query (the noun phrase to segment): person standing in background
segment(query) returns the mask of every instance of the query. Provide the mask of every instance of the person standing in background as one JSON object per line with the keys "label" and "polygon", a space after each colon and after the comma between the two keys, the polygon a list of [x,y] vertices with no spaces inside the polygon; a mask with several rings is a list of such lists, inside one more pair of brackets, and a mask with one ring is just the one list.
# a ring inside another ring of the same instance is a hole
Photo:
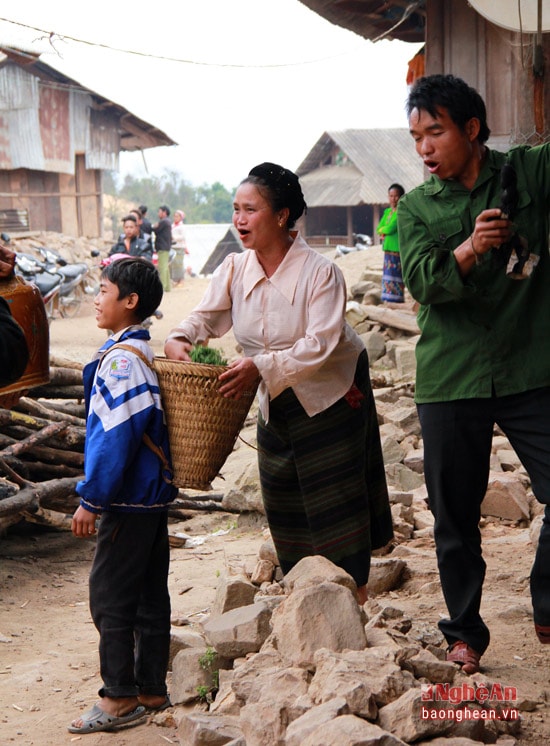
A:
{"label": "person standing in background", "polygon": [[139,205],[139,209],[142,219],[142,228],[144,232],[150,235],[152,234],[152,225],[150,221],[147,217],[148,206],[144,205]]}
{"label": "person standing in background", "polygon": [[151,227],[155,235],[155,248],[158,258],[158,270],[164,291],[168,293],[171,289],[171,283],[169,265],[169,257],[172,241],[172,227],[170,219],[169,221],[170,210],[168,206],[163,205],[158,208],[158,215],[159,221]]}
{"label": "person standing in background", "polygon": [[176,210],[174,214],[174,221],[172,224],[172,241],[176,254],[170,266],[170,272],[171,278],[175,286],[179,285],[184,280],[185,272],[184,265],[185,255],[187,250],[186,245],[184,221],[185,219],[185,213],[181,210]]}
{"label": "person standing in background", "polygon": [[152,262],[152,253],[146,239],[140,236],[140,228],[136,217],[135,210],[122,219],[123,227],[123,233],[119,238],[118,242],[111,248],[109,255],[125,253],[135,257],[140,256]]}
{"label": "person standing in background", "polygon": [[140,227],[141,231],[140,235],[147,240],[151,250],[151,255],[153,251],[153,232],[152,225],[150,221],[147,217],[148,206],[144,205],[140,205],[138,209],[141,216],[141,223]]}
{"label": "person standing in background", "polygon": [[395,183],[389,187],[388,194],[389,206],[384,212],[381,220],[376,230],[383,241],[384,256],[381,300],[397,303],[404,303],[404,286],[402,274],[397,228],[397,207],[399,200],[405,192],[404,188],[399,184]]}

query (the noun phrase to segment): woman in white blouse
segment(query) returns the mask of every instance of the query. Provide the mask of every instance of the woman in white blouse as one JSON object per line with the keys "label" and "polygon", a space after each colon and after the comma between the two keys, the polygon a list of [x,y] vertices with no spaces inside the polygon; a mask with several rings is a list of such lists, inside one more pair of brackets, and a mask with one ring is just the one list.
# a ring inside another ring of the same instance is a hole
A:
{"label": "woman in white blouse", "polygon": [[174,214],[174,220],[171,227],[172,244],[176,254],[170,265],[170,272],[171,278],[175,286],[179,285],[184,280],[185,274],[185,270],[184,265],[186,249],[185,227],[184,225],[185,213],[181,210],[176,210]]}
{"label": "woman in white blouse", "polygon": [[236,399],[260,377],[258,432],[259,472],[266,514],[283,573],[287,572],[304,556],[321,554],[351,574],[358,586],[358,601],[364,604],[372,549],[386,545],[393,535],[376,413],[370,384],[367,353],[360,338],[345,321],[346,287],[340,269],[328,258],[310,248],[294,227],[306,207],[297,175],[280,166],[266,162],[252,169],[236,190],[233,222],[247,251],[229,255],[218,268],[202,301],[182,323],[170,333],[164,348],[167,358],[188,360],[192,344],[221,336],[231,328],[245,354],[220,375],[220,393]]}

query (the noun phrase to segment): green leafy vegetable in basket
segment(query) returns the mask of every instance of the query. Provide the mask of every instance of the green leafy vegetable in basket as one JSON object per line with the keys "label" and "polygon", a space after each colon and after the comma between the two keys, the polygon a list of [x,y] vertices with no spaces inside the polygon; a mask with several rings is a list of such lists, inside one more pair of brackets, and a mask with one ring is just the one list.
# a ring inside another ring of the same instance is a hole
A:
{"label": "green leafy vegetable in basket", "polygon": [[214,365],[227,365],[227,360],[223,358],[219,350],[201,345],[194,345],[191,350],[190,357],[192,362]]}

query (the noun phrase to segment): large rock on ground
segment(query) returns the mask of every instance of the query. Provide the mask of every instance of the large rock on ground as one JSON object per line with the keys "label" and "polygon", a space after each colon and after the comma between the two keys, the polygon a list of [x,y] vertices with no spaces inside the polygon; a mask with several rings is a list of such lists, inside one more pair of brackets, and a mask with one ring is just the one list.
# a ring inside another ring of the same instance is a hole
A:
{"label": "large rock on ground", "polygon": [[172,678],[170,696],[173,704],[184,704],[198,699],[198,687],[205,687],[208,691],[213,687],[212,674],[202,666],[200,660],[206,652],[206,647],[202,649],[191,647],[178,652],[174,659],[172,669]]}
{"label": "large rock on ground", "polygon": [[241,657],[251,652],[258,652],[270,633],[271,629],[270,624],[271,612],[267,604],[260,602],[229,611],[211,619],[204,624],[203,629],[208,642],[213,646],[220,656],[231,659]]}
{"label": "large rock on ground", "polygon": [[315,656],[316,669],[308,694],[317,705],[329,701],[337,694],[347,700],[350,712],[373,721],[377,714],[377,707],[388,704],[402,694],[407,688],[399,665],[392,661],[391,651],[385,656],[383,649],[369,649],[358,651],[348,651],[337,653],[325,650],[318,650]]}
{"label": "large rock on ground", "polygon": [[223,575],[219,580],[216,591],[216,595],[212,606],[211,613],[213,617],[224,613],[253,603],[257,589],[255,585],[243,576],[229,576]]}
{"label": "large rock on ground", "polygon": [[407,566],[405,561],[401,559],[372,559],[367,587],[369,594],[376,595],[396,589],[402,582]]}
{"label": "large rock on ground", "polygon": [[[233,482],[233,487],[224,494],[222,501],[222,509],[230,511],[266,513],[260,489],[258,474],[257,459],[254,449],[247,449],[243,453],[235,455],[230,466],[235,470],[233,475],[224,475],[227,482]],[[229,468],[227,463],[225,469]]]}
{"label": "large rock on ground", "polygon": [[404,742],[394,735],[381,729],[380,727],[353,715],[343,715],[327,723],[323,724],[315,730],[302,742],[301,746],[407,746]]}
{"label": "large rock on ground", "polygon": [[332,582],[324,582],[314,586],[310,586],[293,592],[273,613],[272,622],[273,633],[279,653],[288,663],[308,668],[312,667],[315,652],[321,648],[337,651],[348,649],[358,650],[366,647],[366,637],[361,612],[354,595],[349,589]]}
{"label": "large rock on ground", "polygon": [[492,472],[490,476],[489,483],[485,496],[481,505],[481,515],[486,516],[491,516],[514,521],[529,520],[529,505],[526,490],[518,476],[508,472],[496,473]]}
{"label": "large rock on ground", "polygon": [[[424,710],[429,709],[422,701],[421,689],[410,689],[397,699],[380,709],[378,722],[382,728],[388,730],[407,743],[411,743],[421,739],[444,735],[451,730],[454,721],[444,719],[424,717]],[[431,707],[439,703],[428,703]]]}
{"label": "large rock on ground", "polygon": [[290,593],[295,590],[299,590],[312,586],[316,586],[324,582],[330,582],[338,584],[348,588],[354,593],[357,587],[352,577],[346,572],[326,558],[320,555],[316,555],[303,558],[286,574],[283,583],[286,590]]}
{"label": "large rock on ground", "polygon": [[278,706],[289,708],[301,697],[307,693],[311,677],[305,669],[294,667],[284,667],[280,665],[268,666],[266,661],[261,661],[262,655],[254,656],[245,663],[235,669],[231,682],[232,688],[240,705],[253,704],[262,701],[277,702]]}
{"label": "large rock on ground", "polygon": [[188,746],[224,746],[242,735],[242,731],[239,725],[238,718],[227,716],[220,717],[201,713],[190,713],[181,719],[178,729],[179,742]]}
{"label": "large rock on ground", "polygon": [[286,732],[285,742],[285,746],[302,746],[306,737],[315,731],[323,724],[331,721],[340,715],[349,714],[349,708],[345,699],[341,697],[333,697],[329,701],[317,706],[313,707],[289,725]]}
{"label": "large rock on ground", "polygon": [[245,737],[247,746],[260,746],[283,743],[287,725],[304,714],[312,705],[307,693],[311,676],[304,668],[288,667],[265,667],[260,660],[262,653],[235,669],[232,681],[232,688],[241,707],[239,721]]}

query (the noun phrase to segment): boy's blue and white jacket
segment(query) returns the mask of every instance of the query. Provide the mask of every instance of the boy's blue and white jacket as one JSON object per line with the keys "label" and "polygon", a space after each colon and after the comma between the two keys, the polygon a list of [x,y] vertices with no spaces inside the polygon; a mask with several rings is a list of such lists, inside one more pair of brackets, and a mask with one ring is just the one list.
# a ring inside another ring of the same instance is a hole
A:
{"label": "boy's blue and white jacket", "polygon": [[138,326],[132,326],[109,338],[98,352],[96,359],[85,367],[83,373],[86,396],[87,414],[84,472],[86,477],[76,485],[76,492],[81,496],[80,504],[87,510],[97,513],[104,511],[121,512],[148,512],[154,510],[164,510],[177,494],[177,489],[164,480],[161,459],[143,442],[143,434],[147,434],[155,445],[160,447],[171,465],[167,430],[164,418],[157,376],[138,355],[121,349],[107,350],[117,343],[133,346],[152,363],[153,353],[148,343],[150,336],[148,331]]}

